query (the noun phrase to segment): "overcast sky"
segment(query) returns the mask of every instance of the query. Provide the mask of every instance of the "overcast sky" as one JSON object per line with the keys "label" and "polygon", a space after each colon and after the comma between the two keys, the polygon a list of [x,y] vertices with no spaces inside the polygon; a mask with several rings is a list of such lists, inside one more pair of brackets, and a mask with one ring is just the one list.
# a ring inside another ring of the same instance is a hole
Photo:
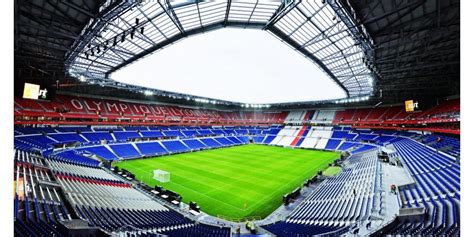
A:
{"label": "overcast sky", "polygon": [[344,98],[344,94],[342,89],[334,82],[315,64],[270,34],[261,30],[237,29],[226,28],[187,38],[142,59],[114,73],[110,76],[117,81],[169,91],[245,103],[270,103],[304,101]]}

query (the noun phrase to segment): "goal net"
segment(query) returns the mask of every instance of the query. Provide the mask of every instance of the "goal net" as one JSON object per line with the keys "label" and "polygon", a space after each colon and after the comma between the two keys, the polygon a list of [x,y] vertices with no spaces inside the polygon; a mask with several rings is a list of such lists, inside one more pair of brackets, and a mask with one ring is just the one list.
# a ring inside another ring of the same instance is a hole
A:
{"label": "goal net", "polygon": [[154,174],[153,178],[163,183],[171,181],[170,180],[170,173],[166,171],[162,170],[154,170]]}

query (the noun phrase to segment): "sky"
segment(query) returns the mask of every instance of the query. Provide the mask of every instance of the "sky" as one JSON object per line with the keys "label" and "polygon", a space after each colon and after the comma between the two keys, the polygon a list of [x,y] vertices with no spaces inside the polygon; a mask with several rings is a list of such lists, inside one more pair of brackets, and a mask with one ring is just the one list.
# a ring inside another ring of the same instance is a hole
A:
{"label": "sky", "polygon": [[111,78],[118,81],[167,91],[176,92],[236,102],[256,104],[276,103],[306,101],[344,98],[344,91],[314,63],[269,33],[261,30],[225,28],[186,38],[133,63],[112,74]]}

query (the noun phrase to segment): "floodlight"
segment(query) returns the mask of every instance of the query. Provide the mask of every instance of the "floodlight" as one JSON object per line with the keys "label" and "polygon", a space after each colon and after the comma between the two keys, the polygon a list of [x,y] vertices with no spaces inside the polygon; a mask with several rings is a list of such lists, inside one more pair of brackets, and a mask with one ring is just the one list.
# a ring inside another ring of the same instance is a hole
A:
{"label": "floodlight", "polygon": [[134,38],[135,30],[135,28],[133,27],[130,34],[132,40]]}
{"label": "floodlight", "polygon": [[154,94],[153,91],[147,90],[146,89],[143,93],[147,96],[150,96]]}

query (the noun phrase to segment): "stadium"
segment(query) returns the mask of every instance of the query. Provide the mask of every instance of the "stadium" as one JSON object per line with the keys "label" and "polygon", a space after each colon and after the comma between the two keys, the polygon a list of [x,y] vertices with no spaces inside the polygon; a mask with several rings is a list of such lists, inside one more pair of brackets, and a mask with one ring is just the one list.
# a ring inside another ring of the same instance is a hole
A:
{"label": "stadium", "polygon": [[313,1],[293,0],[143,0],[14,0],[14,145],[13,150],[14,236],[300,236],[460,236],[460,129],[460,0],[317,0]]}

